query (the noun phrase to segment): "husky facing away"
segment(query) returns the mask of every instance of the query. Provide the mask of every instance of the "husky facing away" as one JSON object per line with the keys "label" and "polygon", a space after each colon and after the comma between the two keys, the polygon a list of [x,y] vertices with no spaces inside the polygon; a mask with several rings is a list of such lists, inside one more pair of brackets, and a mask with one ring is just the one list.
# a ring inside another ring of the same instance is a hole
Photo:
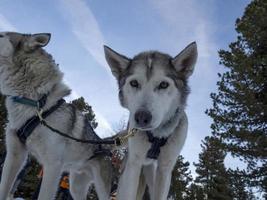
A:
{"label": "husky facing away", "polygon": [[117,79],[119,87],[119,98],[122,106],[129,110],[130,114],[129,119],[129,129],[137,129],[137,132],[128,140],[128,156],[123,174],[120,178],[118,190],[118,200],[131,200],[142,199],[142,195],[144,191],[141,184],[143,177],[147,186],[148,186],[151,200],[166,200],[171,182],[171,174],[176,162],[176,160],[184,144],[186,137],[188,124],[187,117],[184,111],[189,90],[187,82],[189,77],[192,73],[197,59],[197,44],[193,42],[174,58],[166,54],[155,51],[144,52],[139,54],[132,59],[123,56],[106,46],[104,47],[106,59],[110,67],[113,74]]}
{"label": "husky facing away", "polygon": [[[46,46],[50,39],[50,34],[24,34],[9,32],[2,32],[0,35],[0,90],[2,94],[7,96],[6,101],[6,105],[8,113],[8,124],[6,130],[6,142],[7,154],[3,170],[0,188],[0,200],[12,199],[10,191],[18,173],[22,167],[29,153],[35,157],[43,167],[44,175],[38,200],[47,200],[54,199],[58,186],[60,176],[63,171],[70,172],[70,187],[71,193],[74,199],[81,200],[86,199],[87,192],[92,181],[95,185],[99,199],[103,200],[107,200],[109,196],[111,181],[111,162],[102,157],[98,157],[93,159],[89,159],[93,154],[97,146],[88,144],[81,144],[58,135],[42,125],[37,126],[32,133],[27,139],[25,144],[21,143],[17,135],[17,130],[30,118],[36,114],[36,108],[14,102],[12,96],[21,96],[38,101],[42,96],[47,95],[47,100],[42,110],[47,110],[56,104],[58,100],[70,94],[70,90],[62,81],[63,76],[53,59],[42,47]],[[69,104],[63,103],[59,108],[46,118],[47,123],[61,131],[71,136],[82,139],[99,139],[88,126],[87,120],[77,109]]]}

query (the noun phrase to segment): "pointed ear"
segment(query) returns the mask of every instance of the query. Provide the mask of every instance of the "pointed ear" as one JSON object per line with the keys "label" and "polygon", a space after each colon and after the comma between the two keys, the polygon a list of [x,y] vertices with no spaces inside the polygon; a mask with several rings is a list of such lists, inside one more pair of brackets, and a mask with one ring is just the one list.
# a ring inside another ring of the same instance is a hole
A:
{"label": "pointed ear", "polygon": [[8,35],[10,39],[10,41],[12,44],[14,48],[15,50],[22,39],[23,38],[23,34],[14,32],[7,32],[6,35]]}
{"label": "pointed ear", "polygon": [[107,46],[104,46],[105,57],[111,69],[113,75],[118,79],[120,75],[128,66],[131,60],[125,56],[122,55],[116,52]]}
{"label": "pointed ear", "polygon": [[31,35],[29,40],[28,44],[31,49],[34,49],[38,47],[42,47],[46,46],[49,42],[51,37],[51,34],[49,33],[37,33],[39,34],[35,34]]}
{"label": "pointed ear", "polygon": [[172,63],[175,68],[177,72],[181,73],[187,78],[191,75],[192,75],[197,58],[197,46],[196,42],[194,42],[190,44],[174,58],[172,59]]}

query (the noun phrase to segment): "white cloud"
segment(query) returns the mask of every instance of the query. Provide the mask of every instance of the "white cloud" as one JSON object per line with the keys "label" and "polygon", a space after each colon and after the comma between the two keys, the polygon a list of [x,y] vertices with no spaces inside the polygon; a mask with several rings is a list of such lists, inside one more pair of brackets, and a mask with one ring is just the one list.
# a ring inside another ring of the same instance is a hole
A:
{"label": "white cloud", "polygon": [[17,30],[14,25],[12,25],[0,12],[0,31],[17,31]]}
{"label": "white cloud", "polygon": [[61,0],[61,7],[64,12],[62,12],[66,19],[67,19],[71,26],[72,31],[81,43],[81,44],[94,58],[99,64],[107,69],[107,65],[105,60],[103,48],[104,43],[104,39],[102,33],[96,20],[91,10],[87,5],[85,1],[81,0]]}

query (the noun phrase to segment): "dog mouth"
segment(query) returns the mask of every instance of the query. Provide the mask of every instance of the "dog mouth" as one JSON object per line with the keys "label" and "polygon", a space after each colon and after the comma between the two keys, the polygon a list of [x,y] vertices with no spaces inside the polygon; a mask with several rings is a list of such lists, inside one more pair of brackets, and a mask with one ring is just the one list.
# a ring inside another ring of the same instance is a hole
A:
{"label": "dog mouth", "polygon": [[145,127],[135,127],[133,128],[141,131],[150,131],[155,129],[155,128],[151,126],[147,126]]}

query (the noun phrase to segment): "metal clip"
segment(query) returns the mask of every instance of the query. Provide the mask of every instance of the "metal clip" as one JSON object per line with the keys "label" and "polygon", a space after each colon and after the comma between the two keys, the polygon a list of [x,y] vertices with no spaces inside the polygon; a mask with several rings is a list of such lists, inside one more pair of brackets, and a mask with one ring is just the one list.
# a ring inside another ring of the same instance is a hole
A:
{"label": "metal clip", "polygon": [[43,122],[44,120],[42,116],[43,112],[43,111],[44,110],[40,109],[36,111],[37,115],[39,118],[40,122]]}
{"label": "metal clip", "polygon": [[132,129],[128,132],[129,133],[124,136],[118,137],[119,141],[119,143],[116,142],[115,145],[118,146],[124,145],[128,142],[128,138],[133,137],[137,131],[137,129],[133,129],[135,128]]}

